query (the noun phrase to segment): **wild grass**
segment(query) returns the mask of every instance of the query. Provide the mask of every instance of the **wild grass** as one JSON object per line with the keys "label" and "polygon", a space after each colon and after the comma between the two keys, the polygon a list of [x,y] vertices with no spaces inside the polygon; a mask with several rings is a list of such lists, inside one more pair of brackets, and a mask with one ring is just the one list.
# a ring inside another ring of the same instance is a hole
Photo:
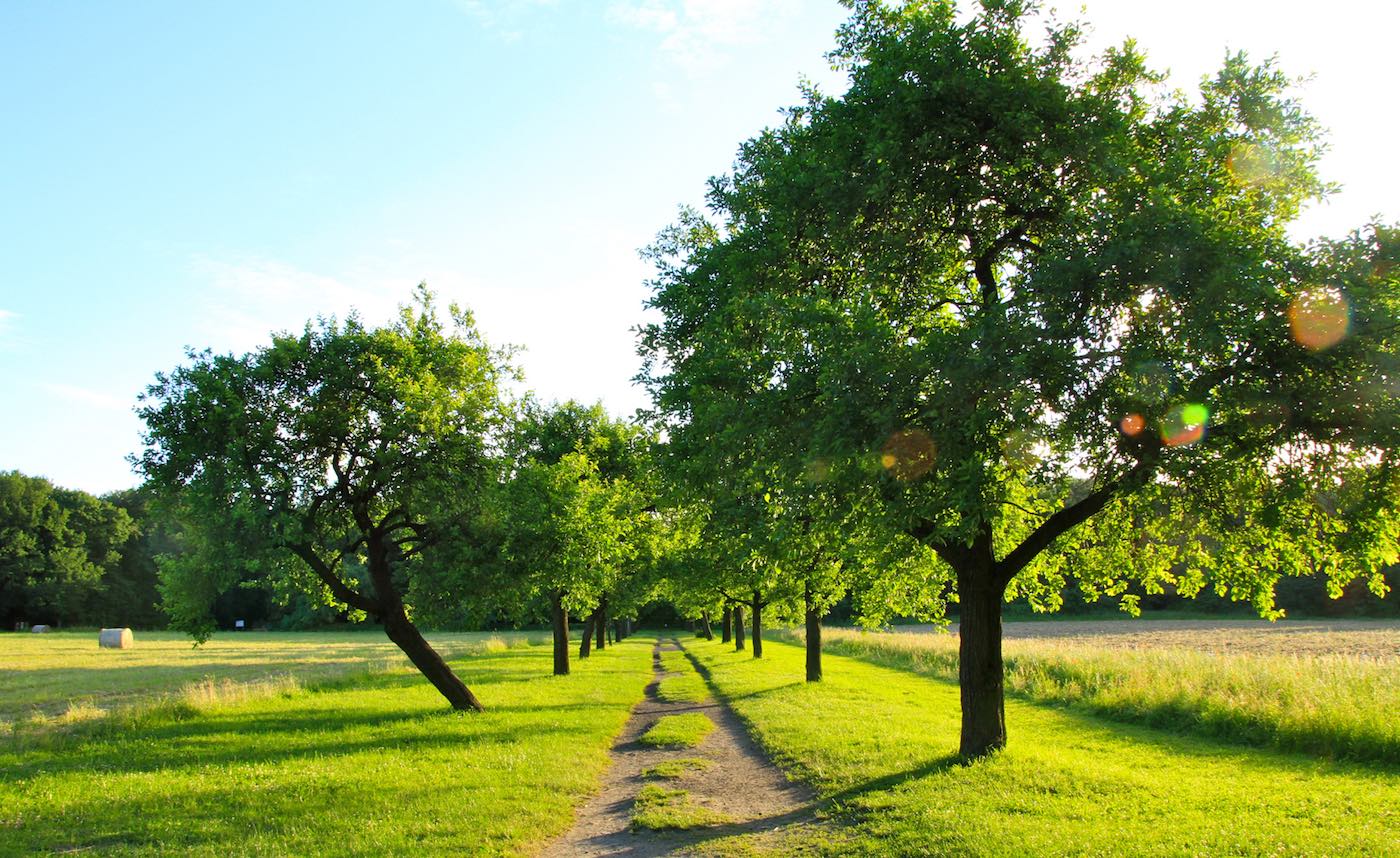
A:
{"label": "wild grass", "polygon": [[732,820],[729,816],[699,804],[685,790],[666,788],[652,783],[642,787],[634,803],[631,823],[634,828],[652,830],[685,830],[725,823]]}
{"label": "wild grass", "polygon": [[[1007,692],[1038,702],[1056,704],[1120,721],[1262,747],[1299,751],[1328,757],[1400,763],[1400,661],[1342,655],[1274,656],[1249,653],[1222,655],[1178,649],[1108,649],[1072,642],[1041,639],[1004,642]],[[953,681],[957,678],[957,637],[945,634],[879,634],[832,629],[824,637],[824,650]]]}
{"label": "wild grass", "polygon": [[659,748],[686,748],[698,746],[714,729],[715,725],[704,713],[684,713],[660,717],[638,740],[643,745]]}
{"label": "wild grass", "polygon": [[210,700],[178,701],[131,710],[132,720],[117,728],[122,712],[105,718],[108,728],[30,747],[0,743],[0,855],[87,851],[118,855],[393,855],[513,855],[526,852],[570,826],[573,809],[595,786],[608,762],[608,750],[649,681],[652,641],[638,636],[579,663],[569,677],[552,677],[550,647],[484,645],[469,657],[454,660],[453,666],[487,706],[486,713],[453,713],[423,677],[408,669],[356,674],[317,684],[290,685],[269,695],[227,695],[218,682],[207,687]]}
{"label": "wild grass", "polygon": [[[97,728],[97,722],[115,713],[114,727],[128,727],[153,714],[192,713],[223,703],[281,694],[309,685],[395,669],[410,669],[406,657],[378,631],[369,630],[352,632],[222,634],[196,649],[188,637],[173,632],[141,632],[132,650],[104,650],[97,648],[95,632],[58,632],[46,634],[0,634],[0,662],[7,666],[0,674],[0,737],[30,741],[50,732]],[[429,635],[432,644],[448,659],[475,653],[500,652],[545,641],[541,635],[524,633],[458,633]]]}
{"label": "wild grass", "polygon": [[959,691],[953,682],[828,651],[822,683],[804,683],[803,649],[774,640],[760,660],[705,641],[686,644],[704,663],[716,688],[781,766],[819,791],[823,810],[839,828],[815,832],[784,848],[798,854],[1020,856],[1331,855],[1355,856],[1393,854],[1400,825],[1400,767],[1381,763],[1359,764],[1257,749],[1109,721],[1081,712],[1010,697],[1005,708],[1010,740],[1007,750],[967,766],[958,763]]}

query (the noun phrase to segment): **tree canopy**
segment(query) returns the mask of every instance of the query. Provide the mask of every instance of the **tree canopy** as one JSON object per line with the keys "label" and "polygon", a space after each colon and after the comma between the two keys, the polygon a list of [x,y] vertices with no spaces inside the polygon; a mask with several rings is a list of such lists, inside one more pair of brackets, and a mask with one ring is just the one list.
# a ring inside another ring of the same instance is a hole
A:
{"label": "tree canopy", "polygon": [[499,383],[512,372],[503,355],[482,341],[469,313],[454,306],[446,323],[439,320],[427,289],[420,287],[415,307],[404,307],[394,325],[369,330],[353,315],[344,322],[323,319],[296,335],[275,335],[269,345],[242,356],[191,353],[189,364],[159,376],[144,396],[140,413],[146,424],[145,449],[134,462],[151,487],[189,523],[191,551],[166,563],[162,593],[175,624],[202,639],[213,629],[208,609],[216,595],[250,574],[277,587],[371,615],[456,709],[481,705],[419,634],[403,594],[441,558],[450,557],[502,465],[496,449],[505,418]]}
{"label": "tree canopy", "polygon": [[688,211],[653,247],[656,322],[643,328],[644,380],[675,450],[700,470],[732,468],[736,450],[785,476],[830,482],[876,525],[932,549],[959,604],[965,755],[1004,745],[999,606],[1008,593],[1023,593],[1048,610],[1067,577],[1127,600],[1172,582],[1185,593],[1208,584],[1273,616],[1272,587],[1281,575],[1325,573],[1336,587],[1362,575],[1381,587],[1380,567],[1395,560],[1400,473],[1393,458],[1400,422],[1398,232],[1375,224],[1343,240],[1300,246],[1285,231],[1302,206],[1327,190],[1315,173],[1319,132],[1274,66],[1232,55],[1194,98],[1167,91],[1131,42],[1088,61],[1081,56],[1078,26],[1038,18],[1031,3],[989,0],[963,19],[949,2],[859,0],[832,56],[851,76],[840,98],[810,91],[782,125],[744,143],[732,174],[713,180],[707,202],[715,220]]}

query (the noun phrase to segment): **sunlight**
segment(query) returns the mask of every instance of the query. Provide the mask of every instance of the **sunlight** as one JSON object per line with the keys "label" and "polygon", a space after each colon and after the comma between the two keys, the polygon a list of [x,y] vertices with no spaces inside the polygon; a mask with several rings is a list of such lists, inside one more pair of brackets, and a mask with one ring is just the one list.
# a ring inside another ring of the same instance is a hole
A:
{"label": "sunlight", "polygon": [[1313,351],[1321,351],[1335,345],[1345,338],[1349,330],[1350,316],[1350,304],[1344,293],[1335,287],[1321,287],[1305,291],[1294,298],[1288,309],[1288,317],[1293,339],[1299,344]]}

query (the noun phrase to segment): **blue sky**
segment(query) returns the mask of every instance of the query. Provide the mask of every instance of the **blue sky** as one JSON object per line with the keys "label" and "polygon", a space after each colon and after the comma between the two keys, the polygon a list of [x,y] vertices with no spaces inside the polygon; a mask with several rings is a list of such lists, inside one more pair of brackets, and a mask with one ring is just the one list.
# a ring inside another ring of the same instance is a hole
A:
{"label": "blue sky", "polygon": [[[426,0],[418,2],[74,2],[13,0],[0,4],[0,465],[98,493],[135,484],[123,457],[140,445],[134,398],[154,375],[181,362],[184,345],[242,352],[318,314],[344,315],[353,307],[377,323],[420,281],[473,309],[492,342],[521,344],[528,384],[547,398],[599,399],[620,415],[640,406],[632,328],[641,320],[647,270],[636,254],[684,203],[699,203],[707,177],[725,171],[740,141],[777,120],[777,109],[794,101],[800,76],[840,89],[823,56],[846,10],[827,0]],[[1183,88],[1217,65],[1227,46],[1280,55],[1289,72],[1315,74],[1302,98],[1333,132],[1325,174],[1347,186],[1330,204],[1306,214],[1298,235],[1341,234],[1373,214],[1400,219],[1389,42],[1400,22],[1392,3],[1088,2],[1098,46],[1132,34]]]}

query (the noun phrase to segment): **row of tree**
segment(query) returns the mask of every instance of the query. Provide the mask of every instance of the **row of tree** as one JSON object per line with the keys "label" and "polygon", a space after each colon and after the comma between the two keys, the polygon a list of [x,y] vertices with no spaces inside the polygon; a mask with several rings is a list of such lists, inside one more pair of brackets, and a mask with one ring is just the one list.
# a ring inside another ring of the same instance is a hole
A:
{"label": "row of tree", "polygon": [[687,210],[650,251],[658,271],[640,346],[654,407],[642,429],[573,403],[549,408],[508,398],[509,355],[486,345],[463,309],[440,320],[426,291],[387,328],[323,321],[242,357],[202,353],[152,385],[143,403],[147,445],[136,462],[159,506],[186,526],[185,552],[163,566],[163,602],[178,626],[205,637],[216,595],[247,580],[375,619],[457,709],[482,706],[420,635],[420,621],[516,619],[543,608],[555,625],[555,672],[568,672],[570,614],[588,618],[588,642],[657,591],[705,626],[714,618],[761,657],[763,626],[775,614],[806,620],[810,679],[820,679],[820,617],[845,593],[866,622],[901,615],[936,617],[958,604],[963,755],[978,756],[1005,744],[1000,622],[1008,598],[1053,611],[1071,581],[1087,598],[1114,597],[1135,611],[1140,593],[1212,591],[1276,617],[1275,588],[1282,576],[1319,575],[1333,595],[1360,579],[1380,595],[1400,537],[1400,340],[1400,231],[1375,224],[1343,240],[1296,245],[1285,227],[1320,192],[1318,131],[1274,68],[1231,56],[1195,99],[1167,90],[1130,43],[1091,62],[1080,55],[1078,27],[1052,22],[1034,39],[1027,3],[987,0],[969,17],[946,2],[855,0],[832,59],[850,72],[850,88],[838,98],[811,91],[782,124],[743,144],[733,174],[712,181],[709,218]]}

